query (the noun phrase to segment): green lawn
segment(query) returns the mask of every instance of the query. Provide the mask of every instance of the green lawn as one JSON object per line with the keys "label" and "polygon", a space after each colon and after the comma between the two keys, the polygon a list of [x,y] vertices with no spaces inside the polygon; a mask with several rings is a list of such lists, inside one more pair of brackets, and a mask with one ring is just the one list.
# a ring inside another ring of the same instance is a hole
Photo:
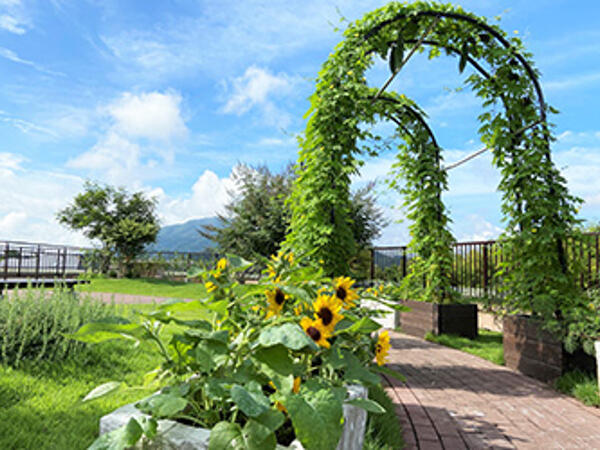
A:
{"label": "green lawn", "polygon": [[98,278],[100,279],[92,279],[90,284],[78,286],[76,289],[82,292],[94,292],[117,293],[158,297],[179,298],[200,298],[205,296],[206,292],[202,283],[190,283],[153,279],[125,279]]}
{"label": "green lawn", "polygon": [[500,365],[504,365],[503,349],[502,342],[502,333],[484,330],[479,330],[479,336],[473,340],[453,335],[441,335],[435,336],[430,333],[425,338],[429,341],[434,342],[472,354]]}
{"label": "green lawn", "polygon": [[[148,389],[132,389],[85,404],[80,401],[91,389],[107,381],[124,380],[129,387],[142,385],[144,374],[160,365],[160,360],[149,345],[136,348],[126,342],[111,342],[92,346],[68,360],[56,363],[44,362],[36,364],[24,364],[17,369],[0,366],[0,449],[85,449],[97,438],[100,417],[122,405],[143,398],[152,392]],[[152,306],[142,304],[142,308]]]}

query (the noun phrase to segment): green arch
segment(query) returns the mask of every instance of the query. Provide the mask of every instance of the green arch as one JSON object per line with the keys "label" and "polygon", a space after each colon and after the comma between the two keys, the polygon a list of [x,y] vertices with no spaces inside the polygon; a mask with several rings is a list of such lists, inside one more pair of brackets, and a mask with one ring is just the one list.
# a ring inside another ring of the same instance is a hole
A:
{"label": "green arch", "polygon": [[[440,150],[418,107],[403,95],[393,92],[382,94],[367,85],[363,73],[372,65],[375,56],[403,58],[417,45],[420,52],[429,49],[430,59],[445,54],[458,55],[460,72],[468,65],[474,69],[465,81],[482,100],[484,111],[479,117],[481,139],[493,151],[493,163],[501,172],[502,212],[507,228],[501,239],[512,260],[505,262],[507,297],[515,306],[532,305],[532,298],[545,298],[548,309],[556,312],[547,300],[558,293],[566,293],[572,285],[562,244],[576,223],[575,210],[578,200],[569,194],[564,179],[551,161],[550,144],[553,139],[547,116],[553,110],[546,104],[535,67],[519,39],[509,37],[498,27],[455,6],[419,2],[408,5],[394,2],[367,14],[347,27],[341,42],[323,65],[318,77],[299,156],[298,179],[291,199],[292,221],[285,245],[301,253],[310,253],[331,274],[348,272],[347,262],[356,250],[349,227],[348,206],[350,177],[359,171],[363,150],[358,143],[374,136],[359,124],[374,123],[379,117],[396,118],[398,135],[402,138],[395,175],[405,181],[404,192],[411,220],[411,245],[422,260],[418,277],[428,281],[418,294],[436,302],[448,298],[451,235],[448,230],[449,221],[440,194],[447,186],[446,172],[440,167]],[[503,106],[499,112],[491,108],[499,103]]]}

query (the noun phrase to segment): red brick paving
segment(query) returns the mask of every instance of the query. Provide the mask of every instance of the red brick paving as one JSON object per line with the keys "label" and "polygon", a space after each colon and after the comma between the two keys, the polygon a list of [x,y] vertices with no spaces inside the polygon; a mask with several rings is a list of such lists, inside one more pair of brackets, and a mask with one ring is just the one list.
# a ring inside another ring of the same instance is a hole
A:
{"label": "red brick paving", "polygon": [[386,390],[396,404],[396,411],[403,430],[406,449],[452,449],[600,449],[600,410],[586,406],[573,399],[558,393],[545,384],[472,355],[402,334],[390,332],[392,347],[388,364],[406,376],[406,383],[389,378]]}

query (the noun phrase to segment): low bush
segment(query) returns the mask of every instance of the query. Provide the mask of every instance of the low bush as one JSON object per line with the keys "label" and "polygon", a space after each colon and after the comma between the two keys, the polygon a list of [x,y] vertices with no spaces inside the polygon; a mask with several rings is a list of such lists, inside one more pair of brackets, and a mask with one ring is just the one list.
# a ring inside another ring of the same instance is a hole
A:
{"label": "low bush", "polygon": [[562,393],[572,396],[589,406],[600,406],[600,398],[598,390],[598,383],[596,378],[588,374],[578,370],[564,373],[555,383],[555,388]]}
{"label": "low bush", "polygon": [[49,291],[30,288],[12,293],[0,301],[0,362],[4,365],[16,367],[24,360],[61,360],[81,348],[84,344],[66,338],[64,334],[73,333],[86,322],[97,321],[114,314],[114,306],[105,304],[93,299],[88,295],[77,295],[62,286]]}

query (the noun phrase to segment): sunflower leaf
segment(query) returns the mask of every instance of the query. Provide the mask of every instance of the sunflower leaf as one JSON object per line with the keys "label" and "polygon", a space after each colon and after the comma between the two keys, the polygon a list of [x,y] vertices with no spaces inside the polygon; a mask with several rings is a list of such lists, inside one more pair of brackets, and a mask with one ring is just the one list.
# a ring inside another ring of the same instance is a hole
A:
{"label": "sunflower leaf", "polygon": [[387,411],[378,403],[372,400],[363,398],[356,398],[351,400],[346,401],[345,403],[348,404],[359,407],[369,412],[377,414],[382,414]]}
{"label": "sunflower leaf", "polygon": [[337,331],[336,334],[345,333],[350,333],[348,334],[356,333],[369,334],[381,328],[381,326],[379,323],[368,317],[363,317],[351,325],[346,328],[343,328]]}
{"label": "sunflower leaf", "polygon": [[250,382],[246,387],[236,384],[231,389],[231,398],[237,405],[244,414],[250,417],[256,417],[267,412],[270,408],[270,403],[267,397],[262,392],[257,383]]}
{"label": "sunflower leaf", "polygon": [[297,437],[305,448],[317,450],[329,450],[335,448],[340,438],[342,431],[342,418],[343,412],[342,401],[332,389],[309,389],[306,385],[299,394],[290,394],[284,399],[284,404],[288,411]]}
{"label": "sunflower leaf", "polygon": [[299,325],[292,323],[286,323],[281,325],[269,327],[263,330],[259,336],[258,341],[261,346],[266,347],[274,346],[280,344],[292,350],[300,350],[306,347],[316,350],[317,348],[315,343],[306,334]]}

